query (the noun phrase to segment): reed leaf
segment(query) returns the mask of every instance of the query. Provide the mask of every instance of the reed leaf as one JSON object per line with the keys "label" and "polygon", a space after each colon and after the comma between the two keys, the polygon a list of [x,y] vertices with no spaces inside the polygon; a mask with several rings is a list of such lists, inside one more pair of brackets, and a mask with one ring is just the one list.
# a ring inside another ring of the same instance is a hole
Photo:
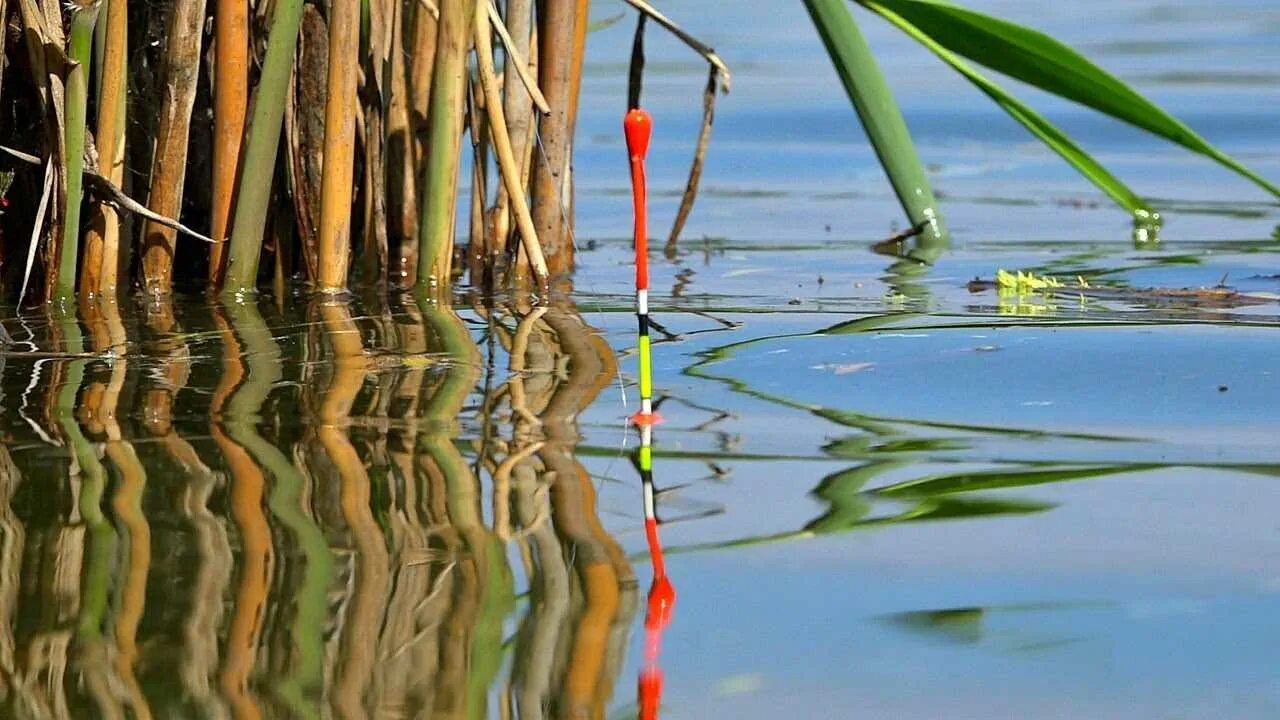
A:
{"label": "reed leaf", "polygon": [[1045,91],[1087,106],[1211,158],[1255,183],[1274,195],[1280,196],[1280,189],[1210,143],[1185,124],[1070,47],[1039,31],[962,7],[937,0],[856,0],[863,6],[887,17],[886,12],[895,15],[947,50]]}
{"label": "reed leaf", "polygon": [[912,225],[925,225],[922,241],[935,243],[944,239],[946,234],[934,195],[904,119],[871,51],[844,0],[805,0],[805,5],[820,35],[881,163]]}
{"label": "reed leaf", "polygon": [[1040,114],[979,72],[918,27],[894,12],[875,2],[863,3],[927,48],[970,81],[1008,113],[1139,221],[1151,221],[1157,217],[1151,207],[1127,186],[1113,175],[1100,163],[1080,147],[1066,134]]}

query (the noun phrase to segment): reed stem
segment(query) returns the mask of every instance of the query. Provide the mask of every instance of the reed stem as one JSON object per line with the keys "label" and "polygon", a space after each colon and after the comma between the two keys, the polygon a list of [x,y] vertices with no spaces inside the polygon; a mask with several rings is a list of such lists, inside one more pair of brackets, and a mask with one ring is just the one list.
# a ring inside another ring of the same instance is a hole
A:
{"label": "reed stem", "polygon": [[[118,187],[122,186],[124,175],[127,75],[128,0],[106,0],[106,18],[99,24],[98,33],[101,37],[101,61],[96,69],[98,77],[98,111],[96,137],[101,174]],[[85,296],[115,295],[118,283],[120,228],[119,214],[108,203],[95,203],[90,226],[86,236],[81,268],[80,293]]]}
{"label": "reed stem", "polygon": [[502,183],[506,189],[515,213],[522,245],[529,259],[536,283],[540,288],[547,283],[548,272],[534,224],[526,200],[521,182],[520,167],[514,156],[498,87],[491,42],[491,27],[487,9],[482,3],[477,3],[475,40],[479,74],[489,115],[488,126],[494,145]]}
{"label": "reed stem", "polygon": [[431,87],[424,192],[420,199],[421,207],[417,281],[418,286],[433,286],[446,283],[450,278],[454,233],[461,145],[466,99],[467,64],[466,57],[471,45],[475,0],[442,0],[439,4],[440,14]]}
{"label": "reed stem", "polygon": [[331,0],[328,21],[329,32],[328,77],[325,115],[324,152],[318,244],[319,263],[318,284],[321,292],[337,292],[345,288],[349,264],[352,198],[357,105],[358,100],[356,91],[361,17],[359,0]]}
{"label": "reed stem", "polygon": [[249,34],[249,14],[248,0],[215,0],[215,64],[213,169],[211,215],[211,237],[218,242],[210,247],[209,280],[215,286],[220,283],[225,272],[226,242],[234,200],[237,177],[240,169],[248,104]]}
{"label": "reed stem", "polygon": [[[155,212],[168,217],[178,218],[181,213],[189,146],[191,116],[198,84],[205,9],[205,0],[176,0],[170,10],[163,87],[148,205]],[[143,235],[143,257],[144,287],[148,295],[166,295],[172,293],[172,279],[177,233],[176,229],[154,222],[147,222]]]}
{"label": "reed stem", "polygon": [[87,5],[78,5],[72,11],[68,58],[72,64],[67,73],[65,103],[66,125],[64,143],[64,159],[66,170],[66,208],[54,295],[61,302],[68,303],[74,300],[75,296],[82,196],[88,88],[94,31],[100,7],[98,2]]}
{"label": "reed stem", "polygon": [[222,291],[226,295],[249,292],[255,288],[271,193],[270,186],[276,162],[287,93],[304,3],[300,0],[277,0],[269,34],[261,78],[254,95],[253,114],[239,181],[226,269]]}

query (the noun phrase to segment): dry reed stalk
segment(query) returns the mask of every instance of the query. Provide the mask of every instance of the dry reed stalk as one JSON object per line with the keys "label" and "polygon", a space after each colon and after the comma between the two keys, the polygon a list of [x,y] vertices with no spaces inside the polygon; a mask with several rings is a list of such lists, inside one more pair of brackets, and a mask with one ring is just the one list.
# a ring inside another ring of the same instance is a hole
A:
{"label": "dry reed stalk", "polygon": [[436,45],[436,60],[433,68],[428,126],[428,144],[423,197],[419,198],[421,205],[417,285],[439,287],[448,283],[451,274],[462,135],[467,94],[467,54],[471,46],[475,0],[443,0],[440,4],[440,21]]}
{"label": "dry reed stalk", "polygon": [[[168,23],[165,56],[164,82],[150,186],[148,205],[154,212],[173,218],[180,217],[188,152],[191,115],[198,83],[205,7],[205,0],[175,0]],[[174,229],[154,222],[144,224],[142,258],[144,289],[148,295],[166,295],[172,292],[172,276],[177,234]]]}
{"label": "dry reed stalk", "polygon": [[[392,3],[394,10],[393,29],[389,61],[389,99],[387,108],[385,150],[388,204],[393,210],[387,217],[388,233],[401,248],[407,238],[416,241],[416,223],[417,213],[414,153],[414,124],[411,112],[411,53],[413,49],[411,44],[415,13],[413,4]],[[402,251],[397,250],[394,257],[399,261]]]}
{"label": "dry reed stalk", "polygon": [[318,241],[319,268],[316,280],[321,292],[337,292],[345,289],[350,256],[352,195],[356,138],[357,90],[357,71],[359,66],[360,0],[332,0],[329,4],[328,28],[329,34],[323,153]]}
{"label": "dry reed stalk", "polygon": [[360,91],[363,122],[363,178],[362,182],[364,202],[361,261],[362,283],[371,287],[385,282],[389,268],[387,138],[386,126],[391,90],[390,83],[392,47],[400,33],[395,23],[399,17],[399,3],[386,0],[366,0],[369,32]]}
{"label": "dry reed stalk", "polygon": [[577,0],[538,0],[539,83],[552,112],[540,120],[537,134],[542,150],[536,150],[533,164],[531,202],[534,225],[543,248],[550,274],[561,274],[572,269],[574,262],[574,250],[566,225],[572,221],[567,215],[564,197],[572,193],[563,174],[569,162],[570,142],[573,52],[575,39],[575,12]]}
{"label": "dry reed stalk", "polygon": [[213,164],[211,218],[211,237],[220,242],[211,246],[209,260],[209,282],[215,287],[221,284],[226,265],[226,241],[229,231],[237,180],[240,168],[249,96],[249,13],[248,0],[215,0],[215,63]]}
{"label": "dry reed stalk", "polygon": [[589,22],[589,0],[577,0],[573,45],[570,68],[570,88],[568,109],[567,148],[562,168],[561,195],[561,203],[567,217],[565,232],[567,233],[570,247],[572,247],[575,210],[573,151],[581,87],[586,38]]}
{"label": "dry reed stalk", "polygon": [[[532,138],[533,116],[532,99],[516,68],[523,62],[525,73],[530,73],[528,58],[530,54],[533,25],[533,0],[507,0],[504,43],[506,47],[503,95],[503,112],[513,155],[520,161],[516,177],[522,197],[526,193],[527,151]],[[498,188],[494,217],[494,234],[498,244],[505,247],[510,231],[511,195],[503,182]],[[491,0],[484,1],[492,8]]]}
{"label": "dry reed stalk", "polygon": [[[123,184],[124,176],[127,76],[128,0],[105,0],[107,6],[105,20],[99,24],[103,39],[102,61],[96,69],[100,74],[96,138],[100,173],[118,187]],[[86,235],[80,277],[80,292],[82,296],[115,296],[117,290],[121,233],[120,218],[115,208],[99,200],[94,204],[89,228]]]}
{"label": "dry reed stalk", "polygon": [[710,66],[703,97],[703,117],[688,180],[667,241],[663,252],[669,257],[674,256],[679,236],[693,207],[700,181],[710,140],[714,117],[718,72],[714,66]]}
{"label": "dry reed stalk", "polygon": [[500,99],[491,46],[491,31],[487,8],[477,3],[475,38],[479,73],[489,113],[489,131],[495,147],[500,176],[516,215],[522,245],[529,259],[534,281],[540,288],[547,284],[548,271],[532,216],[525,200],[523,188],[520,184],[520,170],[514,155],[502,103]]}
{"label": "dry reed stalk", "polygon": [[407,37],[406,52],[409,58],[408,100],[409,126],[408,144],[404,174],[413,185],[415,204],[410,208],[404,208],[410,216],[398,246],[399,253],[396,259],[395,278],[404,287],[415,285],[417,280],[420,210],[422,203],[426,157],[426,133],[439,30],[439,16],[424,4],[412,2],[411,31]]}
{"label": "dry reed stalk", "polygon": [[[323,151],[327,89],[329,32],[324,19],[315,5],[305,5],[301,19],[295,65],[291,73],[289,90],[286,100],[285,133],[287,161],[291,170],[286,176],[290,186],[289,196],[296,220],[298,238],[296,244],[300,248],[306,280],[317,283],[320,271],[319,235],[320,234],[324,155]],[[295,244],[291,238],[287,243],[276,245],[277,272],[286,247]]]}
{"label": "dry reed stalk", "polygon": [[[24,29],[28,58],[44,118],[44,144],[47,161],[45,190],[40,205],[48,217],[45,252],[44,292],[46,299],[52,299],[58,272],[57,260],[64,227],[66,196],[66,172],[62,158],[65,128],[65,85],[60,69],[64,63],[62,48],[65,44],[59,0],[19,0],[19,11]],[[38,224],[33,230],[31,247],[23,287],[27,287],[41,229]],[[37,222],[41,220],[42,213],[37,211]]]}

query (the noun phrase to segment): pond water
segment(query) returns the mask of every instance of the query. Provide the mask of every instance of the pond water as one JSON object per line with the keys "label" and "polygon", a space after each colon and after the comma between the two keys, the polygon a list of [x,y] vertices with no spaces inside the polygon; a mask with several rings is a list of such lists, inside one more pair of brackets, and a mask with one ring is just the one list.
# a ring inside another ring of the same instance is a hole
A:
{"label": "pond water", "polygon": [[[83,311],[78,318],[4,312],[12,352],[0,358],[0,715],[16,717],[251,717],[628,718],[659,688],[662,718],[1078,718],[1270,718],[1280,715],[1280,520],[1280,380],[1274,359],[1280,325],[1277,203],[1213,164],[1031,91],[1021,91],[1167,214],[1160,242],[1135,247],[1126,216],[925,52],[870,16],[858,15],[932,167],[954,243],[929,269],[871,251],[900,215],[799,3],[670,1],[662,7],[720,50],[735,71],[733,93],[721,98],[702,194],[677,252],[654,255],[655,379],[663,423],[654,430],[658,511],[676,602],[668,623],[645,622],[650,570],[630,414],[637,408],[627,187],[620,132],[630,20],[591,35],[578,152],[576,288],[544,308],[459,290],[450,306],[396,296],[349,299],[274,298],[226,307],[196,296]],[[1081,48],[1266,176],[1280,178],[1280,8],[1262,0],[1201,3],[982,0],[973,6],[1040,27]],[[673,215],[697,129],[704,70],[698,58],[651,32],[645,102],[658,123],[649,164],[657,235]],[[1135,293],[1010,298],[967,286],[1004,268],[1026,269],[1120,288],[1232,286],[1261,300],[1227,303]],[[593,16],[607,19],[622,6],[595,1]]]}

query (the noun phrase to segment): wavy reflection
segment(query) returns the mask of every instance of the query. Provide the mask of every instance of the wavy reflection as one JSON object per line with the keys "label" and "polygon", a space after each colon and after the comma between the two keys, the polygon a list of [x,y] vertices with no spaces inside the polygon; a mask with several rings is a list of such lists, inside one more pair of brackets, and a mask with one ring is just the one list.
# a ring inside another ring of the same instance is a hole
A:
{"label": "wavy reflection", "polygon": [[618,375],[612,349],[572,306],[453,306],[435,299],[400,297],[373,304],[328,296],[304,303],[150,304],[142,309],[89,302],[72,312],[21,318],[38,352],[12,354],[1,367],[4,404],[22,408],[4,415],[0,460],[0,715],[18,717],[278,717],[605,718],[625,657],[639,598],[631,562],[599,517],[596,482],[578,458],[580,415]]}

